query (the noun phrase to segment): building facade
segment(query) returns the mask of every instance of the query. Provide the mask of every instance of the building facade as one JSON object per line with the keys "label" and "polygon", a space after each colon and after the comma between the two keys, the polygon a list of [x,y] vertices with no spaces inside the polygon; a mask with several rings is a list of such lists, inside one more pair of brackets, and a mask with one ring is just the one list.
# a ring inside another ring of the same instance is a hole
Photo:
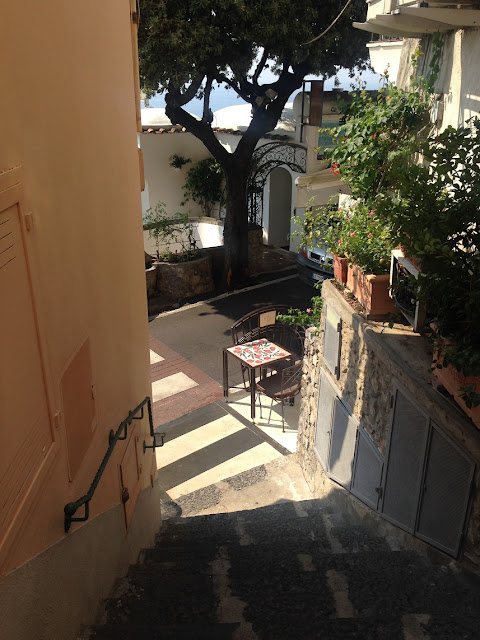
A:
{"label": "building facade", "polygon": [[72,3],[56,0],[41,3],[19,0],[2,6],[1,35],[2,98],[0,102],[0,296],[2,312],[0,323],[0,633],[1,640],[75,639],[82,624],[91,622],[98,604],[142,547],[151,544],[161,521],[155,485],[156,466],[153,451],[142,447],[152,441],[146,407],[120,436],[90,501],[73,515],[84,522],[73,522],[65,533],[64,506],[86,495],[113,439],[109,436],[151,392],[141,210],[142,169],[136,140],[140,122],[136,40],[137,7],[134,0]]}

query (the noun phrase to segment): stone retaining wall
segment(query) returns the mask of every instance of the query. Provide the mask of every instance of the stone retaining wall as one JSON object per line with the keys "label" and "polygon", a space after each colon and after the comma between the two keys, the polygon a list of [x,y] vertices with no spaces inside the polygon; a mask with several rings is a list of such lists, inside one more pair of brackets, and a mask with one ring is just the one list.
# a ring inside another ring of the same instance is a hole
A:
{"label": "stone retaining wall", "polygon": [[[477,462],[477,477],[480,460],[480,432],[453,404],[435,388],[438,383],[430,371],[432,356],[431,347],[427,340],[403,325],[396,325],[392,328],[380,322],[368,322],[357,314],[332,281],[326,281],[323,286],[322,296],[326,305],[342,318],[340,372],[335,384],[354,415],[386,459],[391,417],[391,400],[394,382],[399,382],[414,398],[418,404],[446,434]],[[298,431],[298,455],[307,481],[317,497],[322,495],[331,481],[325,475],[314,449],[315,428],[317,415],[318,383],[321,368],[327,369],[322,355],[324,318],[322,318],[321,330],[308,330],[305,348],[304,379],[301,410]],[[474,499],[464,547],[464,558],[478,570],[480,566],[480,493],[477,489]],[[392,525],[387,525],[404,539],[413,538]],[[424,544],[415,539],[414,545]],[[364,506],[372,515],[376,513]],[[362,508],[364,503],[357,502]]]}
{"label": "stone retaining wall", "polygon": [[161,297],[166,300],[172,300],[179,301],[208,293],[214,289],[211,267],[211,257],[205,253],[200,258],[188,262],[170,263],[165,262],[155,263],[146,271],[147,299]]}

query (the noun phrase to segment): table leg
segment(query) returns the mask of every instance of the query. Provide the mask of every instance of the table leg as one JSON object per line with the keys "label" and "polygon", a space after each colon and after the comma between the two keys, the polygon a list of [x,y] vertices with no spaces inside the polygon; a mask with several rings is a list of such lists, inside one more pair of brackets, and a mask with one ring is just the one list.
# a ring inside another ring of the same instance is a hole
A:
{"label": "table leg", "polygon": [[251,368],[250,370],[249,368],[250,376],[250,386],[251,414],[251,419],[254,420],[255,418],[255,388],[256,384],[255,375],[255,368]]}
{"label": "table leg", "polygon": [[226,402],[228,402],[228,394],[229,390],[228,381],[228,355],[227,351],[223,351],[223,391]]}

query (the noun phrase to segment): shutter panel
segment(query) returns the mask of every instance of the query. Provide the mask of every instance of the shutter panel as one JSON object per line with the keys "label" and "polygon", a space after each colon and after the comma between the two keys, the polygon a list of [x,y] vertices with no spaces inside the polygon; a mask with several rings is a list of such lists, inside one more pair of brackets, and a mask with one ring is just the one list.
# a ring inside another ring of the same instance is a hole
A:
{"label": "shutter panel", "polygon": [[470,489],[474,471],[474,463],[462,452],[437,428],[432,425],[431,437],[425,474],[422,490],[422,498],[416,535],[455,557],[458,555],[468,504]]}
{"label": "shutter panel", "polygon": [[325,372],[321,369],[319,380],[319,393],[318,398],[314,448],[317,453],[324,471],[328,471],[328,459],[330,447],[331,423],[334,404],[336,396],[337,395],[334,387],[329,381]]}
{"label": "shutter panel", "polygon": [[338,379],[340,375],[340,358],[341,336],[341,317],[328,307],[325,309],[325,325],[323,351],[323,357],[328,368],[334,376]]}
{"label": "shutter panel", "polygon": [[357,421],[341,401],[337,397],[335,405],[329,461],[329,474],[331,478],[346,488],[350,488],[351,482],[356,439],[357,425]]}
{"label": "shutter panel", "polygon": [[412,533],[414,532],[419,495],[429,423],[428,418],[408,399],[404,393],[397,389],[392,423],[390,435],[389,450],[386,473],[383,491],[383,500],[382,509],[383,515],[394,523]]}
{"label": "shutter panel", "polygon": [[354,476],[352,482],[352,493],[358,497],[370,507],[377,510],[380,496],[381,483],[383,468],[383,457],[371,439],[362,427],[359,426],[358,431],[355,459]]}

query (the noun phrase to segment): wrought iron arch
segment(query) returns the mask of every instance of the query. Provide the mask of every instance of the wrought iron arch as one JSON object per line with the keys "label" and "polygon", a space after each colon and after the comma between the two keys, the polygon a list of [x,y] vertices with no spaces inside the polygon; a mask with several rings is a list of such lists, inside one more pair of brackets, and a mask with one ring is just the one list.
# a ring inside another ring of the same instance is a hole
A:
{"label": "wrought iron arch", "polygon": [[274,168],[284,165],[288,167],[294,172],[305,173],[307,152],[306,148],[300,145],[296,144],[280,142],[271,142],[256,149],[252,156],[253,168],[252,172],[249,178],[247,191],[249,216],[249,223],[254,224],[263,225],[263,197],[264,187],[268,176]]}

